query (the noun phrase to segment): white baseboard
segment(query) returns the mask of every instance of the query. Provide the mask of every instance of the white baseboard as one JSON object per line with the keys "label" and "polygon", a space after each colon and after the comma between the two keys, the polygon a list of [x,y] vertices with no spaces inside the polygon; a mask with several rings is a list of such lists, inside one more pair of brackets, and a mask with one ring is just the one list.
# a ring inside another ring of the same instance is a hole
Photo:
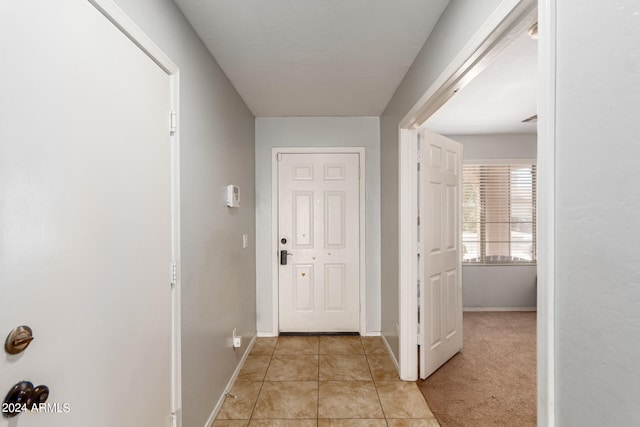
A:
{"label": "white baseboard", "polygon": [[226,393],[230,391],[234,384],[240,371],[244,364],[247,357],[250,353],[253,346],[258,336],[253,336],[234,372],[226,386],[223,392],[215,406],[207,422],[204,427],[210,427],[213,423],[216,417],[224,402]]}
{"label": "white baseboard", "polygon": [[464,307],[463,310],[465,312],[504,312],[508,311],[525,312],[537,311],[537,307]]}
{"label": "white baseboard", "polygon": [[[278,333],[274,332],[257,332],[257,337],[261,338],[264,337],[278,337],[279,335]],[[363,336],[372,337],[381,336],[381,332],[379,331],[367,331],[365,335],[361,335]]]}
{"label": "white baseboard", "polygon": [[394,364],[399,376],[400,370],[399,364],[389,344],[384,335],[380,334],[384,343],[388,353],[391,359]]}

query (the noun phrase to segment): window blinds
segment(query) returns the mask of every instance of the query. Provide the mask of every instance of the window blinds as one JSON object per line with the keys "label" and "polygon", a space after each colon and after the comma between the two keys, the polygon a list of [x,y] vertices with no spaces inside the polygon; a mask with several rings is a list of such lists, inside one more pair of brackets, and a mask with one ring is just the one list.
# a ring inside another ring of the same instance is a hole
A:
{"label": "window blinds", "polygon": [[463,262],[476,263],[499,263],[536,262],[536,166],[529,164],[511,164],[507,165],[463,165]]}

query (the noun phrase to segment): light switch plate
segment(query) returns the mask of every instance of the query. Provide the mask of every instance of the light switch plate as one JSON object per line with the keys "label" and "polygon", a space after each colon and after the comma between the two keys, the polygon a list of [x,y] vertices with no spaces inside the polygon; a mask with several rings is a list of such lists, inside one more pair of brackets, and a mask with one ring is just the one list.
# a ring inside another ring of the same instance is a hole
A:
{"label": "light switch plate", "polygon": [[242,248],[247,248],[248,246],[248,234],[243,234],[242,237]]}

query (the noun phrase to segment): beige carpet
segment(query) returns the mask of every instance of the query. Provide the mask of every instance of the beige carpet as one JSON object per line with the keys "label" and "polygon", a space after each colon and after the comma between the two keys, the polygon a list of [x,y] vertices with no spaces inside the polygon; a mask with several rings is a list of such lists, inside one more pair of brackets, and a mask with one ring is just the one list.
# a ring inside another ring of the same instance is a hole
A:
{"label": "beige carpet", "polygon": [[513,426],[536,426],[536,395],[535,374],[536,352],[535,346],[536,312],[464,312],[464,349],[425,381],[418,381],[418,385],[441,426]]}

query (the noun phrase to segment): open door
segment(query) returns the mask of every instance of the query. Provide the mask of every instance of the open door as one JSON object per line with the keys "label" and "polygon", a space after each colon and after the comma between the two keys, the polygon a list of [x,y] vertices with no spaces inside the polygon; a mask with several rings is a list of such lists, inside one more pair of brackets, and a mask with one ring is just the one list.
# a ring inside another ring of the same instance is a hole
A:
{"label": "open door", "polygon": [[456,142],[421,127],[418,131],[419,157],[418,188],[419,200],[419,258],[418,267],[419,289],[420,378],[425,379],[462,349],[462,296],[460,243],[461,175],[462,145]]}

